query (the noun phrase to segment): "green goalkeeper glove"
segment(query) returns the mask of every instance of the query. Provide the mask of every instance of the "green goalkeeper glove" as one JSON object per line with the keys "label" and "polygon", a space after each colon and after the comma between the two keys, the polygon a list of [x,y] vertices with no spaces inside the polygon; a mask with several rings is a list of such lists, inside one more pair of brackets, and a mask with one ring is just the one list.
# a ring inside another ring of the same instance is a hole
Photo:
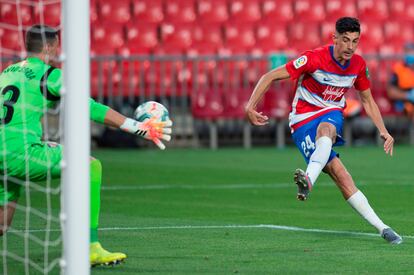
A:
{"label": "green goalkeeper glove", "polygon": [[148,140],[153,141],[162,151],[166,148],[161,139],[167,141],[171,141],[171,135],[172,131],[171,127],[173,123],[171,120],[163,121],[158,121],[154,118],[148,119],[143,122],[139,122],[133,119],[127,118],[124,122],[120,127],[120,129],[126,132],[140,136]]}

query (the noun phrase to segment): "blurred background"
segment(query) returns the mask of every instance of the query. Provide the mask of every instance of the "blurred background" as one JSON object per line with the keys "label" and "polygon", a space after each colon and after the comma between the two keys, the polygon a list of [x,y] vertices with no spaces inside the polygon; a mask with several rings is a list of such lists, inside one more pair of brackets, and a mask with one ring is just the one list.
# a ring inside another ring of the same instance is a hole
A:
{"label": "blurred background", "polygon": [[[272,119],[270,125],[258,128],[249,125],[244,118],[244,106],[261,75],[299,55],[302,51],[330,43],[336,20],[343,16],[355,16],[361,20],[362,34],[358,52],[366,58],[370,73],[373,94],[384,116],[388,128],[400,143],[414,143],[411,116],[394,102],[387,93],[387,87],[395,75],[394,66],[408,57],[403,47],[414,42],[414,1],[408,0],[170,0],[91,0],[90,5],[91,33],[91,96],[129,116],[139,104],[148,100],[157,100],[167,107],[175,123],[173,141],[169,146],[184,147],[200,147],[245,146],[274,145],[280,147],[292,144],[287,119],[293,94],[291,81],[280,82],[271,87],[259,108]],[[30,1],[0,0],[0,40],[1,46],[0,69],[25,56],[23,39],[25,30],[32,24],[44,23],[54,27],[61,27],[60,0]],[[371,144],[378,142],[376,130],[357,103],[357,93],[353,91],[346,95],[351,106],[346,113],[345,137],[349,145]],[[92,130],[94,145],[103,147],[146,146],[134,137],[94,124]],[[49,124],[50,137],[58,138],[58,125]],[[403,89],[409,93],[414,85]]]}

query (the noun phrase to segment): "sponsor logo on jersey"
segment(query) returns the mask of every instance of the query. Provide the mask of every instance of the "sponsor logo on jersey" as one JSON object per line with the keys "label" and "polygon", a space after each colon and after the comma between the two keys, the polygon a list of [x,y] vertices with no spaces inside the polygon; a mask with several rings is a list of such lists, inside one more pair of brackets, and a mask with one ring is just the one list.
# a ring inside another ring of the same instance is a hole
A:
{"label": "sponsor logo on jersey", "polygon": [[327,86],[325,90],[322,94],[323,96],[323,100],[328,101],[336,101],[341,98],[344,94],[345,92],[345,88],[341,87],[329,86]]}
{"label": "sponsor logo on jersey", "polygon": [[298,58],[293,62],[294,67],[297,69],[301,67],[307,63],[307,56],[302,56]]}

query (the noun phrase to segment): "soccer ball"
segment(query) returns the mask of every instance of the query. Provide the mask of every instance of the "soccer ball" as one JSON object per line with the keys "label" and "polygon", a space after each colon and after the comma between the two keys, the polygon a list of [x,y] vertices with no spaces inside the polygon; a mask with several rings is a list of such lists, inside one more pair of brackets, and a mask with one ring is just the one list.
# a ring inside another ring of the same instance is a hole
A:
{"label": "soccer ball", "polygon": [[169,113],[166,107],[159,103],[154,101],[149,101],[144,103],[143,103],[137,107],[134,113],[134,117],[137,121],[142,122],[146,120],[151,118],[155,118],[158,121],[165,121],[169,120]]}

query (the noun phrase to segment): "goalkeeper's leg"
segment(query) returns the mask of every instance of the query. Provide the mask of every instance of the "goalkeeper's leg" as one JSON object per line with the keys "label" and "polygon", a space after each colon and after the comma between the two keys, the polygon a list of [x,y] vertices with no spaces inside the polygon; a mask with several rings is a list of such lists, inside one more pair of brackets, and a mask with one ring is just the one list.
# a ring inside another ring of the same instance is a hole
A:
{"label": "goalkeeper's leg", "polygon": [[1,236],[6,233],[6,232],[10,226],[15,212],[16,206],[17,201],[11,201],[6,204],[7,205],[0,206],[0,236]]}
{"label": "goalkeeper's leg", "polygon": [[111,265],[118,264],[126,258],[126,255],[122,253],[112,253],[102,248],[101,244],[99,243],[98,236],[99,215],[100,211],[100,197],[102,174],[102,166],[99,160],[92,158],[90,163],[91,199],[91,212],[90,247],[90,263],[92,266],[99,265]]}
{"label": "goalkeeper's leg", "polygon": [[[26,153],[24,151],[16,157],[14,154],[12,160],[8,161],[8,166],[9,170],[2,171],[10,177],[21,179],[25,179],[28,172],[32,181],[43,181],[49,173],[52,178],[60,178],[61,174],[60,163],[62,156],[62,146],[54,143],[38,143],[29,147],[27,154],[29,158],[25,158]],[[122,253],[111,253],[102,248],[98,240],[98,231],[100,204],[100,193],[102,173],[102,167],[100,161],[92,158],[90,163],[91,197],[91,219],[90,221],[91,225],[90,236],[91,240],[90,249],[90,261],[92,265],[107,264],[115,264],[126,258],[126,255]],[[7,229],[11,224],[17,200],[20,194],[21,185],[14,184],[7,181],[7,190],[2,182],[0,185],[0,226],[1,234],[4,234]]]}

